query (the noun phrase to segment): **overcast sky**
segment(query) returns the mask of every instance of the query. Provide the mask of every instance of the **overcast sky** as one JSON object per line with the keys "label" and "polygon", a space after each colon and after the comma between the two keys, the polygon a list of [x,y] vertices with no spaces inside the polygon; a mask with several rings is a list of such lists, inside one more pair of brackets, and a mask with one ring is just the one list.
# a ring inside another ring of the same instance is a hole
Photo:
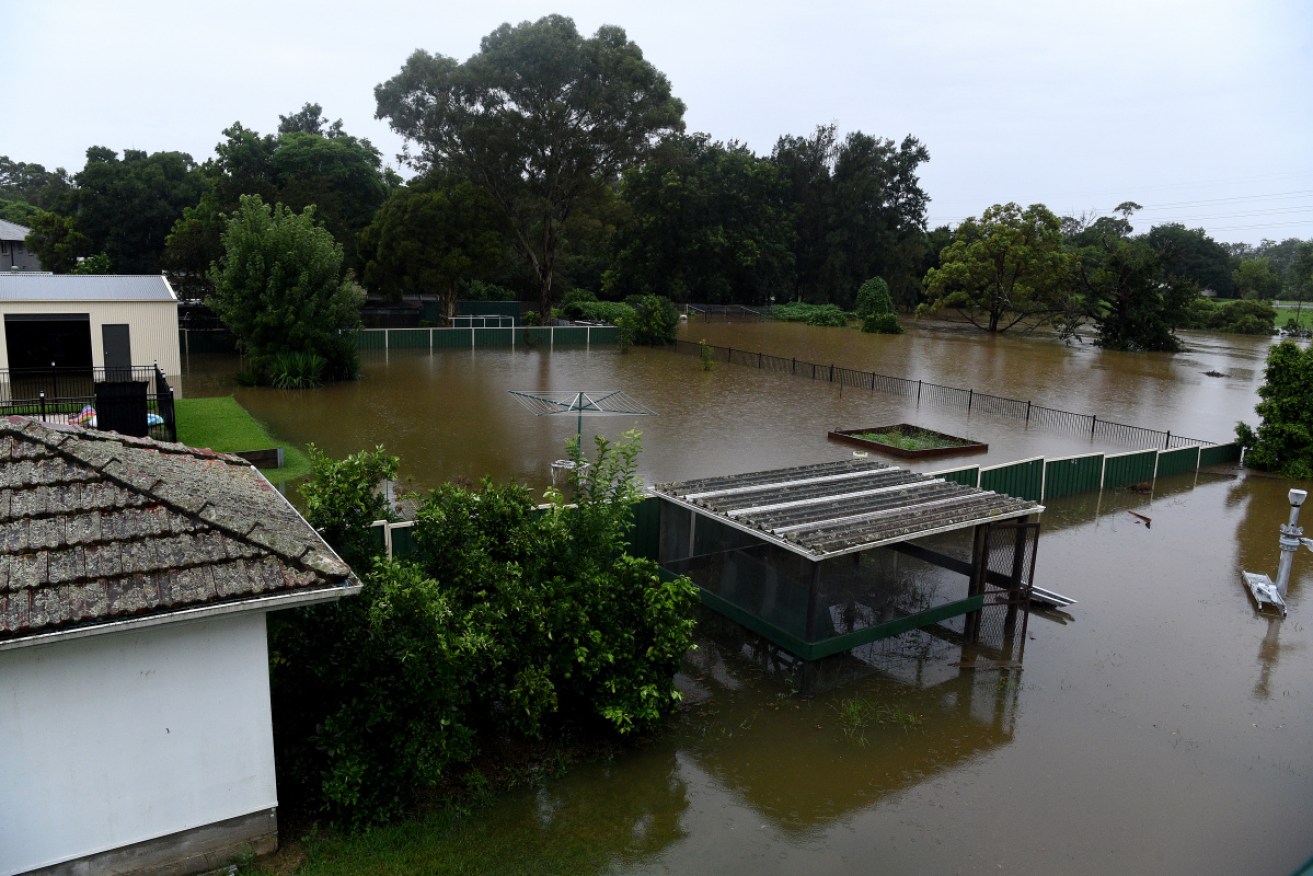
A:
{"label": "overcast sky", "polygon": [[88,146],[188,152],[199,162],[211,156],[224,128],[236,121],[265,134],[309,100],[352,134],[368,137],[394,162],[402,143],[374,113],[373,87],[394,75],[417,47],[463,60],[478,50],[480,38],[501,24],[565,13],[589,36],[603,23],[622,26],[687,105],[687,127],[768,154],[780,134],[809,135],[819,123],[897,140],[910,133],[930,149],[920,180],[930,197],[929,224],[955,223],[998,202],[1044,203],[1060,215],[1108,211],[1124,200],[1142,203],[1136,229],[1172,221],[1205,228],[1221,242],[1313,237],[1313,8],[1309,0],[1105,0],[1091,2],[958,0],[858,0],[599,2],[590,0],[449,2],[229,0],[220,3],[64,0],[0,0],[6,30],[0,61],[6,108],[0,123],[0,155],[79,171]]}

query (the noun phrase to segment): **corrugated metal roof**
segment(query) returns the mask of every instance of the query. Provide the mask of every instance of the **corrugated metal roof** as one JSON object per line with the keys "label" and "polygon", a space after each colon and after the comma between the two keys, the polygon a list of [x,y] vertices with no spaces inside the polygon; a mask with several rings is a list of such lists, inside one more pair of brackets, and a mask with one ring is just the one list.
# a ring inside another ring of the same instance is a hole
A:
{"label": "corrugated metal roof", "polygon": [[0,219],[0,240],[13,241],[23,241],[30,232],[29,228],[6,220]]}
{"label": "corrugated metal roof", "polygon": [[166,278],[161,275],[55,275],[24,272],[0,271],[0,302],[93,301],[177,301],[176,297]]}
{"label": "corrugated metal roof", "polygon": [[652,488],[657,495],[815,560],[991,522],[1025,516],[1044,510],[1038,503],[961,485],[934,476],[910,472],[878,461],[854,459],[822,464],[658,485]]}

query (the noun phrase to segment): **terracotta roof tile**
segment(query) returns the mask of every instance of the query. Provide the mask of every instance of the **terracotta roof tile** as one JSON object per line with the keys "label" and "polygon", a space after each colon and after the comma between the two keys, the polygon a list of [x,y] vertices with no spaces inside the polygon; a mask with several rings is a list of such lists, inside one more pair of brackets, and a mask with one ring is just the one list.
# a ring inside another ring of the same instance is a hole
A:
{"label": "terracotta roof tile", "polygon": [[22,418],[0,418],[0,645],[14,636],[149,614],[157,614],[264,594],[344,585],[351,572],[300,516],[246,461],[231,455],[74,427],[42,425]]}

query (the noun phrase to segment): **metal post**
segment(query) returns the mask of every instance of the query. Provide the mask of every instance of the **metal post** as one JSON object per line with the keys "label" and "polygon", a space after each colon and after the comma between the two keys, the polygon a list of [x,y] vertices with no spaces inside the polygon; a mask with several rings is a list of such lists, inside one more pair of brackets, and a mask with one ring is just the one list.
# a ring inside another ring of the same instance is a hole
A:
{"label": "metal post", "polygon": [[970,414],[972,408],[974,391],[973,389],[969,389],[968,410],[968,414]]}
{"label": "metal post", "polygon": [[1297,525],[1301,505],[1307,495],[1306,491],[1292,489],[1290,492],[1291,506],[1288,522],[1281,526],[1279,541],[1280,556],[1277,577],[1275,584],[1278,592],[1283,600],[1286,596],[1294,555],[1302,542],[1303,528]]}
{"label": "metal post", "polygon": [[834,369],[835,367],[832,363],[829,367],[829,382],[833,383],[834,379]]}
{"label": "metal post", "polygon": [[1025,421],[1028,425],[1030,419],[1031,409],[1031,402],[1027,400],[1027,404]]}
{"label": "metal post", "polygon": [[41,421],[46,422],[46,396],[44,391],[39,391],[39,405]]}
{"label": "metal post", "polygon": [[917,400],[919,405],[921,398],[922,384],[922,380],[918,378],[917,385],[918,386],[917,393]]}
{"label": "metal post", "polygon": [[1091,415],[1092,424],[1091,427],[1091,437],[1094,436],[1097,423],[1097,415]]}
{"label": "metal post", "polygon": [[1169,429],[1166,433],[1166,436],[1164,446],[1165,451],[1170,448],[1171,433]]}

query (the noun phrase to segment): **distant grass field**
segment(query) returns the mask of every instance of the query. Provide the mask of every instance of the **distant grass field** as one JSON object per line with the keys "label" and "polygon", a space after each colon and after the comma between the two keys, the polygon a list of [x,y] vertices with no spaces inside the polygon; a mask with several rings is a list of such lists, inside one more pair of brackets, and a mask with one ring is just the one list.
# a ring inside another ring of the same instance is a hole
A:
{"label": "distant grass field", "polygon": [[284,450],[284,466],[279,469],[262,469],[263,474],[272,483],[281,483],[310,474],[309,458],[298,448],[272,437],[264,426],[258,421],[232,397],[223,397],[182,399],[175,401],[178,440],[182,443],[223,452],[261,450],[281,446]]}
{"label": "distant grass field", "polygon": [[1277,314],[1275,325],[1279,328],[1284,328],[1288,320],[1298,318],[1298,326],[1305,328],[1313,329],[1313,302],[1304,302],[1301,309],[1297,303],[1285,302],[1273,304]]}

